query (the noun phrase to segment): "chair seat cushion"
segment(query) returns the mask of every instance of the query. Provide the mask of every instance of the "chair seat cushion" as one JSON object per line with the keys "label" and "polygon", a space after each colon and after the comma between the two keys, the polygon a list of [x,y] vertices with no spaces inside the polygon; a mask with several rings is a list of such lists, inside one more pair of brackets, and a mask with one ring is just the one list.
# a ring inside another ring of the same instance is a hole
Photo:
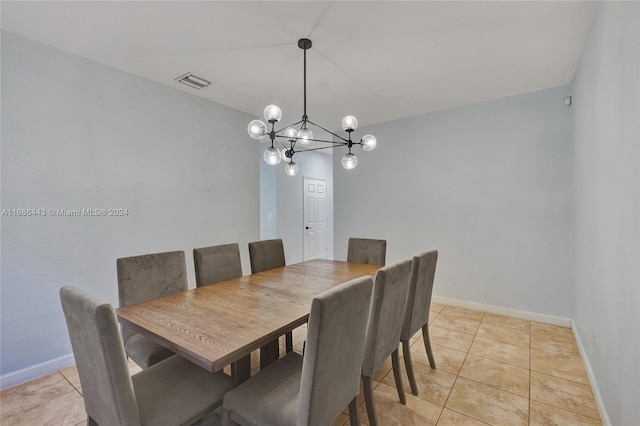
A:
{"label": "chair seat cushion", "polygon": [[300,389],[300,385],[303,357],[295,352],[291,352],[283,358],[271,364],[263,370],[225,395],[223,404],[224,408],[232,413],[240,413],[243,419],[255,425],[266,426],[279,426],[296,425],[297,417],[298,397]]}
{"label": "chair seat cushion", "polygon": [[168,349],[141,334],[135,333],[128,337],[125,342],[125,349],[128,356],[137,364],[142,368],[145,369],[175,354]]}
{"label": "chair seat cushion", "polygon": [[223,395],[233,387],[232,378],[221,372],[211,373],[177,355],[175,355],[132,376],[140,416],[141,424],[158,426],[190,424],[206,413],[220,405]]}

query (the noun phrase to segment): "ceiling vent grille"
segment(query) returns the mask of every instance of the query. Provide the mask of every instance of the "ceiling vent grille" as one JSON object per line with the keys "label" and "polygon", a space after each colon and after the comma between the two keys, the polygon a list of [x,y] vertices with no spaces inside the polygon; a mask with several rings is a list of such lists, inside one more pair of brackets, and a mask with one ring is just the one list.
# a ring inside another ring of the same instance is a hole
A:
{"label": "ceiling vent grille", "polygon": [[196,76],[189,72],[175,79],[178,82],[185,85],[198,90],[201,90],[209,86],[211,82],[203,78]]}

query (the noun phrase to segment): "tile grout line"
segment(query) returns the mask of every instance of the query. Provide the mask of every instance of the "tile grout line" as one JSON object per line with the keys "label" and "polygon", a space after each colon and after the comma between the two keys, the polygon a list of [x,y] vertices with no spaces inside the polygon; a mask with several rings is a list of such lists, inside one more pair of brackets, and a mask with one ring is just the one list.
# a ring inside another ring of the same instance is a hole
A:
{"label": "tile grout line", "polygon": [[[595,420],[602,421],[601,419],[597,418],[595,418],[587,414],[580,412],[564,407],[560,407],[551,403],[542,401],[538,401],[537,399],[533,399],[533,401],[543,404],[545,404],[555,408],[559,409]],[[558,377],[547,374],[546,373],[536,372],[536,373],[554,378],[558,378]],[[586,385],[579,383],[575,382],[571,382],[582,386],[588,387],[591,389],[591,385]],[[561,378],[558,379],[560,379],[569,381],[569,380]]]}
{"label": "tile grout line", "polygon": [[82,393],[78,390],[74,384],[70,382],[70,380],[59,370],[58,372],[71,386],[79,395],[83,397]]}
{"label": "tile grout line", "polygon": [[[26,411],[32,410],[45,405],[60,398],[68,395],[77,390],[71,385],[72,390],[58,395],[47,400],[30,406],[22,410],[16,412],[4,417],[0,421],[0,423],[5,423],[7,419],[13,418],[19,415],[23,415]],[[83,396],[80,394],[81,398]],[[56,373],[62,374],[58,372]]]}
{"label": "tile grout line", "polygon": [[[445,402],[442,409],[441,414],[438,419],[438,421],[445,409],[450,397],[457,382],[460,377],[460,373],[469,354],[469,352],[477,335],[478,330],[482,321],[481,318],[475,332],[473,335],[473,338],[468,350],[466,352],[465,357],[461,365],[460,369],[456,375],[456,377]],[[481,420],[463,413],[458,413],[464,415],[475,420],[485,423]],[[484,319],[484,312],[482,317]],[[456,412],[458,411],[452,410]]]}
{"label": "tile grout line", "polygon": [[[437,419],[436,418],[435,426],[437,426],[438,423],[443,414],[445,409],[446,409],[446,404],[457,379],[457,374],[455,379],[450,391],[441,409]],[[427,327],[430,327],[432,322],[435,322],[444,310],[446,306],[446,304],[436,315],[432,321],[428,321],[427,323]],[[430,342],[432,345],[433,347],[433,342]],[[431,333],[430,335],[429,334],[431,340]],[[465,354],[465,358],[466,360],[466,356]],[[417,343],[417,338],[416,341]],[[411,344],[410,347],[412,346]],[[435,359],[435,354],[434,357]]]}
{"label": "tile grout line", "polygon": [[[451,391],[457,382],[459,377],[463,377],[466,380],[498,390],[524,399],[525,397],[505,389],[503,389],[494,385],[484,383],[465,377],[459,376],[470,353],[471,346],[477,337],[481,337],[477,335],[478,331],[484,320],[486,313],[483,313],[483,317],[479,322],[479,324],[470,346],[466,353],[465,358],[457,375],[453,385]],[[495,362],[517,368],[525,369],[524,367],[518,366],[505,362],[489,358],[475,354],[472,355]],[[528,404],[528,417],[527,421],[530,425],[530,377],[529,379],[529,395],[526,399]],[[460,414],[486,424],[488,424],[482,420],[478,419],[467,414],[452,410]],[[503,343],[509,343],[487,338],[489,340],[497,341]],[[530,368],[525,370],[527,370],[530,376],[531,371]],[[529,368],[530,366],[531,359],[529,354]],[[531,345],[531,341],[529,338],[529,346]],[[511,345],[517,347],[517,345]],[[449,396],[447,400],[448,403]]]}

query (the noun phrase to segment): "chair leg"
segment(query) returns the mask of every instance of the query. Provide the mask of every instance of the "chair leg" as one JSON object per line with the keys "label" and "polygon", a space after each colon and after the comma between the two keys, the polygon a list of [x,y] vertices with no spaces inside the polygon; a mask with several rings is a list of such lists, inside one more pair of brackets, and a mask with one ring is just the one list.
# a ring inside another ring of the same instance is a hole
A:
{"label": "chair leg", "polygon": [[362,376],[363,382],[363,388],[365,399],[365,403],[370,426],[377,426],[377,422],[374,405],[372,388],[371,377],[366,376]]}
{"label": "chair leg", "polygon": [[404,363],[405,363],[405,368],[409,380],[411,391],[414,396],[418,396],[418,390],[413,369],[410,348],[410,340],[403,340],[402,342]]}
{"label": "chair leg", "polygon": [[393,371],[397,390],[400,401],[403,405],[406,405],[406,399],[400,369],[398,351],[397,349],[391,354]]}
{"label": "chair leg", "polygon": [[357,403],[357,396],[350,402],[349,407],[350,426],[359,426],[360,422],[359,421],[359,417]]}
{"label": "chair leg", "polygon": [[293,351],[293,337],[292,332],[288,332],[285,336],[286,346],[286,353],[289,353]]}
{"label": "chair leg", "polygon": [[436,365],[432,349],[429,335],[428,324],[425,324],[422,328],[423,339],[429,362],[432,369],[436,369]]}
{"label": "chair leg", "polygon": [[229,426],[230,424],[230,412],[226,409],[223,408],[221,418],[222,422],[222,426]]}

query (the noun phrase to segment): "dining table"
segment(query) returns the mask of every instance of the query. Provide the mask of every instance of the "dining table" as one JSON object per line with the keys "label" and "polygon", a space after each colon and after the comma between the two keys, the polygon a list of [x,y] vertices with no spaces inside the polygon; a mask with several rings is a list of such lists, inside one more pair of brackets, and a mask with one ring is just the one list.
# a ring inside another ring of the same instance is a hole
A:
{"label": "dining table", "polygon": [[312,299],[317,295],[342,283],[363,276],[374,276],[381,265],[360,264],[328,259],[314,259],[176,293],[140,303],[126,306],[115,309],[120,323],[150,338],[181,356],[209,371],[216,372],[230,365],[234,383],[239,384],[251,376],[251,352],[260,349],[260,363],[261,369],[279,357],[279,337],[306,323],[310,312]]}

